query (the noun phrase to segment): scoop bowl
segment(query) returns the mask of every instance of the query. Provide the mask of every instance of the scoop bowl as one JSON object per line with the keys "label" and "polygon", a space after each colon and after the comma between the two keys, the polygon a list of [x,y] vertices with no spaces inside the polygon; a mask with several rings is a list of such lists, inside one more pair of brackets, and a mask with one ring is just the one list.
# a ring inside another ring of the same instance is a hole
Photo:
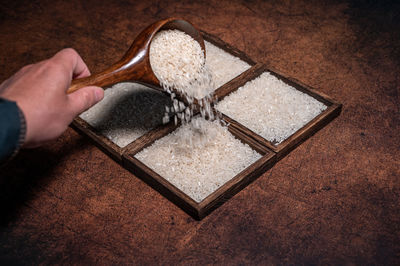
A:
{"label": "scoop bowl", "polygon": [[205,55],[205,46],[203,38],[197,29],[190,23],[182,19],[174,18],[168,18],[156,22],[152,24],[145,29],[137,36],[128,50],[120,60],[102,72],[83,78],[73,80],[67,92],[67,93],[71,93],[81,88],[88,86],[97,86],[105,88],[119,82],[128,81],[141,83],[157,90],[164,91],[161,87],[160,82],[152,70],[149,57],[151,41],[159,31],[163,30],[176,29],[184,32],[190,36],[199,43]]}

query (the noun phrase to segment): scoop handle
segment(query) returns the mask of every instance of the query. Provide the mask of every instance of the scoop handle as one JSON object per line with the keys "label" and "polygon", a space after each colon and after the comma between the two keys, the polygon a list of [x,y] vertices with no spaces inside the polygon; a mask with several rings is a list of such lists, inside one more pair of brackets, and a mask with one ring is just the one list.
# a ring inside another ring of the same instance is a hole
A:
{"label": "scoop handle", "polygon": [[67,95],[81,88],[88,86],[97,86],[102,87],[111,85],[114,83],[119,82],[114,80],[116,79],[111,75],[112,74],[108,71],[103,71],[103,72],[86,77],[72,80],[71,84],[67,91]]}
{"label": "scoop handle", "polygon": [[133,59],[127,63],[121,61],[117,63],[109,68],[99,73],[83,78],[76,79],[72,80],[71,84],[67,91],[68,94],[73,92],[81,88],[88,86],[97,86],[105,88],[117,83],[125,81],[138,82],[160,91],[162,91],[158,80],[152,75],[148,75],[151,71],[150,66],[143,61],[145,60],[139,60],[133,63],[132,64]]}
{"label": "scoop handle", "polygon": [[135,40],[126,54],[119,61],[102,72],[83,78],[73,80],[70,87],[67,91],[68,94],[86,86],[93,86],[106,87],[122,81],[134,81],[149,85],[154,88],[161,90],[158,80],[153,73],[150,65],[148,52],[150,39],[146,31],[140,34]]}
{"label": "scoop handle", "polygon": [[92,75],[88,77],[73,80],[70,87],[67,91],[68,94],[86,86],[93,86],[106,87],[122,81],[135,81],[150,85],[154,88],[159,87],[159,82],[153,73],[150,65],[149,56],[149,48],[150,42],[160,26],[164,22],[162,21],[151,25],[143,31],[136,37],[128,51],[125,54],[119,61],[105,70],[97,74]]}

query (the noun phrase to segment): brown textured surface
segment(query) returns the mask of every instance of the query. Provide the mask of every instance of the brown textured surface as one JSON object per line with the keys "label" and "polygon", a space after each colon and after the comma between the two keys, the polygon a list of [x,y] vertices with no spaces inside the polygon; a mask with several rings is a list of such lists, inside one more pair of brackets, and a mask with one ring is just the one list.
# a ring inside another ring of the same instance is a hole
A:
{"label": "brown textured surface", "polygon": [[280,71],[320,90],[343,104],[342,115],[297,148],[261,177],[201,222],[196,221],[106,156],[85,138],[70,129],[59,139],[42,148],[24,151],[0,173],[1,216],[0,235],[0,261],[11,263],[27,263],[174,264],[244,264],[309,263],[326,264],[351,263],[400,264],[400,183],[399,179],[400,137],[399,91],[400,87],[400,8],[396,1],[218,1],[95,1],[53,1],[15,1],[0,5],[0,77],[2,81],[24,65],[49,57],[63,47],[75,47],[94,73],[98,72],[122,56],[137,33],[151,22],[170,16],[180,16],[242,50],[257,62],[267,62]]}

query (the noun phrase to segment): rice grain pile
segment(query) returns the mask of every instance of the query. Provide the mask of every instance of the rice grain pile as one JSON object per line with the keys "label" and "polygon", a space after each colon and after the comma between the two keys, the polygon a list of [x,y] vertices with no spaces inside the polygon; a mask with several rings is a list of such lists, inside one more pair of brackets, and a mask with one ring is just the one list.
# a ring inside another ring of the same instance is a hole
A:
{"label": "rice grain pile", "polygon": [[166,91],[169,91],[173,88],[185,94],[187,97],[199,99],[203,98],[212,93],[214,88],[211,85],[211,76],[208,70],[205,66],[205,58],[204,53],[199,43],[190,36],[183,32],[178,30],[164,30],[156,34],[151,43],[150,48],[150,63],[154,73]]}
{"label": "rice grain pile", "polygon": [[101,134],[109,139],[120,147],[124,147],[136,139],[140,137],[156,126],[161,125],[165,106],[171,106],[172,104],[169,98],[160,92],[137,83],[120,83],[105,91],[104,99],[88,110],[79,116],[87,122]]}
{"label": "rice grain pile", "polygon": [[[218,121],[209,121],[205,120],[200,117],[195,117],[190,123],[183,125],[173,132],[166,136],[156,141],[150,146],[135,155],[135,157],[144,163],[158,174],[163,177],[197,202],[201,202],[205,198],[221,186],[254,162],[262,156],[237,139],[229,132],[227,128],[220,125]],[[190,143],[181,140],[184,135],[190,135],[193,137],[188,139],[196,140],[196,143]]]}
{"label": "rice grain pile", "polygon": [[218,88],[242,73],[251,67],[248,63],[218,47],[214,45],[209,42],[205,41],[206,53],[206,64],[212,75],[214,82],[214,89]]}
{"label": "rice grain pile", "polygon": [[248,82],[236,91],[226,97],[216,105],[216,109],[242,124],[266,139],[275,144],[279,144],[305,125],[319,114],[326,109],[326,106],[312,97],[304,93],[299,91],[267,72],[265,72],[253,80]]}
{"label": "rice grain pile", "polygon": [[[199,100],[199,107],[202,117],[211,119],[215,119],[211,106],[213,99],[212,95],[214,90],[214,86],[211,73],[205,63],[204,53],[199,43],[190,36],[183,32],[178,30],[164,30],[156,34],[151,43],[150,48],[150,63],[153,71],[162,86],[166,92],[170,93],[173,103],[172,108],[167,108],[163,120],[164,123],[169,122],[170,117],[174,117],[175,125],[179,120],[187,124],[192,118],[195,107],[193,103],[195,99]],[[186,105],[177,99],[174,90],[178,91],[188,104]]]}

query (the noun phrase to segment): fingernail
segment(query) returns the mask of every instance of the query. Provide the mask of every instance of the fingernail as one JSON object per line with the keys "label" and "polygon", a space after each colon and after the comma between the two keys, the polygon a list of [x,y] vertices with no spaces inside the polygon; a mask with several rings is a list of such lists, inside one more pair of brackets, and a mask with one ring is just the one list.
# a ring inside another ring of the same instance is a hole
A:
{"label": "fingernail", "polygon": [[96,89],[95,92],[95,96],[96,102],[98,102],[102,100],[104,95],[104,91],[101,89]]}

